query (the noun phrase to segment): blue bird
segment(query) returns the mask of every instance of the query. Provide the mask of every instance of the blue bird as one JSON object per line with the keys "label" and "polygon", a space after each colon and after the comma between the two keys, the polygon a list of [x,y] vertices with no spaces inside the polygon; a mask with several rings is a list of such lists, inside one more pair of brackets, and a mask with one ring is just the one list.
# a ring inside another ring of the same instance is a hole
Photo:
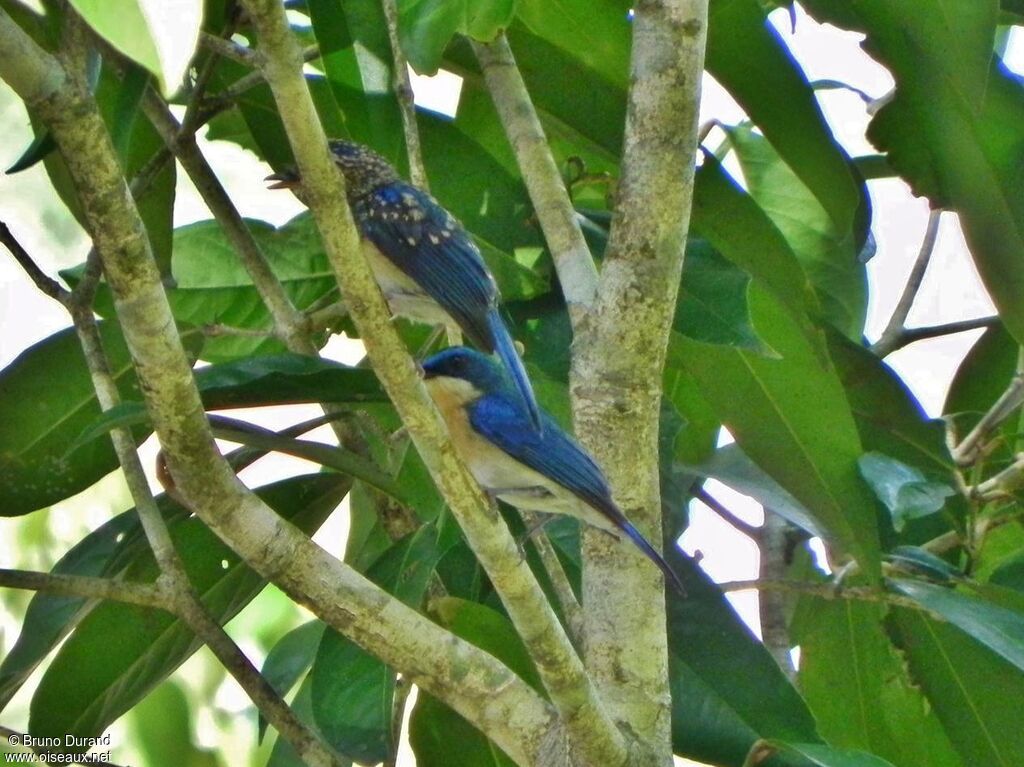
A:
{"label": "blue bird", "polygon": [[591,457],[542,409],[540,413],[543,429],[535,430],[504,371],[492,358],[465,347],[450,347],[428,358],[422,365],[426,386],[446,421],[454,445],[478,483],[491,495],[521,509],[571,515],[618,537],[629,539],[658,567],[681,594],[686,592],[679,578],[655,548],[631,524],[613,500],[606,479]]}
{"label": "blue bird", "polygon": [[[541,428],[541,418],[532,388],[513,340],[498,311],[500,300],[499,290],[475,243],[457,219],[424,191],[404,181],[384,158],[362,145],[342,140],[330,141],[330,148],[346,179],[347,198],[372,269],[393,314],[433,324],[457,325],[473,344],[488,352],[495,352],[506,366],[536,428]],[[300,179],[293,173],[280,173],[267,178],[276,182],[270,188],[296,188]]]}

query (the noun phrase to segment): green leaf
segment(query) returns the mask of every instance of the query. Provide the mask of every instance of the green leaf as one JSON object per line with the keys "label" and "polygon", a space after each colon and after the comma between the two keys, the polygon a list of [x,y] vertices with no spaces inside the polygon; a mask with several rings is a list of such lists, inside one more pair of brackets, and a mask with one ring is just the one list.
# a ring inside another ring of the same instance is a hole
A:
{"label": "green leaf", "polygon": [[183,767],[219,767],[221,762],[216,752],[201,748],[194,743],[192,722],[196,718],[189,699],[179,684],[167,680],[131,710],[131,740],[151,764],[167,763]]}
{"label": "green leaf", "polygon": [[181,83],[197,43],[203,15],[203,0],[187,0],[170,8],[157,0],[124,0],[113,4],[104,0],[71,0],[71,4],[93,29],[120,51],[159,77],[163,91],[168,92],[176,90]]}
{"label": "green leaf", "polygon": [[819,741],[814,721],[805,703],[764,647],[737,616],[721,591],[692,560],[675,552],[668,552],[669,562],[683,580],[687,593],[685,599],[670,593],[668,600],[669,672],[673,703],[672,728],[674,753],[697,760],[738,767],[743,764],[744,757],[758,739],[771,737],[802,741]]}
{"label": "green leaf", "polygon": [[[91,601],[85,599],[36,593],[26,609],[18,639],[0,663],[0,710],[4,707],[47,654],[57,646],[83,615]],[[51,569],[51,573],[103,577],[109,576],[115,572],[120,561],[130,552],[137,550],[138,545],[148,545],[140,539],[141,531],[138,515],[133,509],[113,518],[89,534],[68,551]],[[169,511],[169,504],[164,499],[160,503],[161,511]],[[178,516],[185,512],[175,509]]]}
{"label": "green leaf", "polygon": [[372,370],[352,367],[326,359],[286,353],[245,359],[207,366],[196,371],[196,379],[206,407],[211,410],[241,407],[318,402],[365,404],[387,402],[387,398]]}
{"label": "green leaf", "polygon": [[346,135],[357,141],[369,143],[401,169],[407,164],[400,109],[394,91],[394,76],[393,57],[381,4],[372,0],[347,0],[343,4],[332,0],[308,0],[307,4],[323,67],[332,93],[345,118]]}
{"label": "green leaf", "polygon": [[158,50],[146,18],[138,0],[129,0],[115,4],[102,0],[70,0],[70,3],[81,17],[101,36],[121,52],[155,74],[163,75]]}
{"label": "green leaf", "polygon": [[852,232],[866,202],[866,193],[850,172],[847,158],[822,115],[812,88],[787,47],[767,19],[757,0],[716,0],[710,4],[707,50],[707,70],[727,89],[771,143],[773,147],[827,212],[838,232],[845,235]]}
{"label": "green leaf", "polygon": [[891,513],[896,531],[901,533],[908,521],[935,513],[942,509],[947,498],[956,494],[956,489],[943,483],[928,480],[918,469],[878,452],[869,452],[860,457],[858,464],[861,474]]}
{"label": "green leaf", "polygon": [[[382,662],[337,632],[328,630],[321,640],[311,672],[312,711],[316,725],[338,752],[357,762],[371,764],[392,758],[398,745],[393,740],[393,704],[395,672]],[[409,605],[415,606],[421,601],[429,579],[442,553],[438,526],[430,524],[393,545],[367,572],[367,577]]]}
{"label": "green leaf", "polygon": [[1024,614],[951,589],[919,581],[898,579],[893,581],[893,586],[905,595],[913,599],[929,610],[939,615],[1018,668],[1024,671]]}
{"label": "green leaf", "polygon": [[695,178],[692,227],[693,233],[708,240],[722,255],[752,277],[754,284],[759,284],[771,292],[801,326],[805,335],[816,345],[820,344],[819,331],[811,327],[808,317],[819,316],[821,309],[808,277],[789,244],[757,203],[739,187],[714,157],[706,154]]}
{"label": "green leaf", "polygon": [[956,211],[976,266],[1008,329],[1018,341],[1024,340],[1024,304],[1018,299],[1024,289],[1024,202],[1019,194],[1020,178],[1018,145],[1024,138],[1024,85],[992,55],[999,8],[997,0],[962,3],[945,0],[916,0],[895,5],[882,0],[850,4],[841,0],[812,0],[804,6],[820,19],[867,34],[865,46],[896,80],[895,97],[875,115],[867,136],[880,150],[887,151],[889,163],[909,182],[915,194],[928,197],[934,207]]}
{"label": "green leaf", "polygon": [[716,344],[722,344],[764,352],[764,345],[757,336],[751,323],[747,298],[747,290],[751,276],[724,259],[707,241],[691,238],[687,244],[683,275],[673,325],[675,331],[691,339]]}
{"label": "green leaf", "polygon": [[961,756],[964,766],[1018,767],[1020,754],[1024,753],[1024,730],[1020,726],[1020,701],[1024,699],[1024,674],[1017,668],[980,645],[958,629],[944,622],[934,620],[924,612],[896,608],[888,623],[891,633],[902,650],[912,677],[926,695],[947,736]]}
{"label": "green leaf", "polygon": [[830,745],[845,749],[865,749],[899,767],[962,767],[940,723],[928,708],[920,692],[908,677],[901,658],[889,642],[881,622],[885,614],[884,606],[847,600],[824,600],[814,597],[805,597],[800,600],[791,628],[792,641],[801,647],[799,682],[818,724],[821,734]]}
{"label": "green leaf", "polygon": [[[964,358],[953,377],[943,408],[944,415],[953,417],[957,436],[961,439],[968,434],[981,418],[996,402],[1010,383],[1015,373],[1020,346],[1002,324],[986,330]],[[1003,435],[1007,448],[996,451],[991,457],[998,459],[1012,457],[1018,425],[1011,419],[998,430]]]}
{"label": "green leaf", "polygon": [[[303,624],[290,631],[275,644],[267,655],[260,672],[263,677],[283,699],[298,680],[312,665],[325,630],[325,624],[317,618]],[[258,721],[258,739],[261,743],[268,725],[261,710]]]}
{"label": "green leaf", "polygon": [[824,535],[824,529],[809,510],[784,488],[749,458],[737,444],[733,443],[717,449],[706,460],[688,467],[698,475],[719,480],[735,490],[754,499],[759,503],[815,536]]}
{"label": "green leaf", "polygon": [[874,755],[862,751],[839,749],[819,744],[809,743],[788,743],[772,740],[769,745],[804,757],[820,767],[894,767],[891,763]]}
{"label": "green leaf", "polygon": [[[27,349],[0,373],[0,487],[4,501],[0,516],[18,516],[53,504],[87,488],[117,467],[117,460],[109,440],[95,441],[68,453],[67,448],[101,413],[76,333],[70,327],[53,335]],[[123,399],[140,399],[127,347],[116,323],[102,322],[100,333],[113,377]],[[194,352],[199,337],[192,335],[189,345]],[[136,436],[142,439],[149,431],[139,431]]]}
{"label": "green leaf", "polygon": [[782,359],[772,359],[727,347],[706,345],[674,337],[679,346],[672,357],[681,360],[724,425],[732,433],[741,449],[809,511],[818,525],[856,557],[868,574],[879,573],[879,543],[874,500],[856,474],[856,463],[863,450],[843,387],[827,359],[823,360],[789,313],[755,283],[751,291],[751,312],[758,334]]}
{"label": "green leaf", "polygon": [[[419,767],[511,767],[514,763],[493,742],[451,709],[429,694],[420,690],[409,720],[409,738]],[[527,651],[509,620],[499,613],[483,605],[451,597],[444,597],[432,603],[436,619],[448,630],[492,654],[533,687],[541,692],[539,678]]]}
{"label": "green leaf", "polygon": [[48,131],[44,131],[35,136],[35,137],[27,149],[23,153],[5,172],[8,176],[27,169],[41,161],[49,154],[57,148],[56,142]]}
{"label": "green leaf", "polygon": [[515,5],[513,0],[400,0],[399,5],[399,29],[401,46],[413,68],[421,74],[436,74],[446,45],[457,32],[483,42],[490,42],[510,23]]}
{"label": "green leaf", "polygon": [[842,227],[834,223],[828,212],[777,153],[764,137],[753,132],[749,124],[728,128],[727,134],[740,162],[750,195],[764,211],[787,240],[815,288],[821,302],[824,317],[849,338],[859,340],[863,333],[867,309],[867,277],[865,265],[858,259],[858,245],[851,226]]}
{"label": "green leaf", "polygon": [[[201,645],[182,621],[162,612],[111,602],[99,605],[81,623],[62,646],[40,682],[31,702],[29,729],[34,736],[97,736],[171,673]],[[210,614],[223,625],[260,592],[267,582],[249,568],[198,519],[186,519],[171,526],[172,537],[194,587]],[[313,533],[342,500],[351,483],[339,475],[308,475],[285,480],[260,489],[257,494],[281,515],[307,533]],[[127,579],[152,583],[160,572],[149,550],[142,550],[126,572]]]}

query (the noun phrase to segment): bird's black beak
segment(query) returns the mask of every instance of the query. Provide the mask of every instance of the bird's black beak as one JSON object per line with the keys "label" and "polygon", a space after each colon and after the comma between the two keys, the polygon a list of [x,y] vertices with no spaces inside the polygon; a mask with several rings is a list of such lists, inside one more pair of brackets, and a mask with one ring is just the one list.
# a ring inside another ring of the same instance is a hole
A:
{"label": "bird's black beak", "polygon": [[282,172],[277,173],[267,176],[264,180],[267,182],[275,182],[268,185],[268,189],[276,190],[281,189],[294,189],[300,185],[300,178],[297,172],[293,170],[287,170]]}

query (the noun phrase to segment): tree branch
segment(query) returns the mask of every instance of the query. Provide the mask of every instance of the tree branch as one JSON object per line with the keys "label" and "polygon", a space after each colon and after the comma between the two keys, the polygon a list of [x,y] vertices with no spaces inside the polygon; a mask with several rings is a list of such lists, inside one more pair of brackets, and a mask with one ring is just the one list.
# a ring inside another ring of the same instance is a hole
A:
{"label": "tree branch", "polygon": [[[796,671],[792,660],[785,599],[765,588],[759,595],[758,604],[762,641],[783,672],[792,679]],[[787,533],[790,528],[789,522],[765,507],[765,520],[755,539],[760,553],[759,575],[762,580],[772,581],[783,578],[788,570],[788,556],[789,542]]]}
{"label": "tree branch", "polygon": [[393,57],[394,71],[394,85],[398,104],[400,109],[412,183],[421,188],[429,191],[429,183],[422,157],[421,145],[416,116],[414,96],[408,69],[408,64],[401,46],[398,29],[398,10],[396,0],[381,0],[388,36]]}
{"label": "tree branch", "polygon": [[[578,325],[574,348],[571,384],[577,433],[608,474],[617,502],[637,527],[656,542],[660,541],[658,443],[662,375],[670,326],[680,283],[692,197],[700,89],[707,25],[707,0],[646,0],[635,7],[629,95],[621,177],[608,248],[602,266],[596,305]],[[664,586],[661,574],[632,547],[584,526],[584,595],[587,624],[587,663],[618,721],[628,722],[632,737],[655,748],[647,764],[671,763]]]}
{"label": "tree branch", "polygon": [[716,584],[725,593],[747,590],[770,591],[792,593],[813,596],[828,600],[841,599],[881,603],[911,609],[920,612],[929,612],[925,607],[910,598],[890,593],[875,587],[839,587],[832,583],[821,584],[777,579],[760,579],[731,581]]}
{"label": "tree branch", "polygon": [[577,215],[556,164],[542,126],[518,68],[506,37],[503,33],[491,44],[473,43],[473,48],[479,61],[498,114],[515,155],[552,256],[573,323],[591,307],[597,294],[598,272],[578,221]]}
{"label": "tree branch", "polygon": [[942,210],[932,210],[929,215],[926,231],[918,254],[902,293],[886,327],[877,342],[871,346],[871,350],[880,357],[885,357],[901,345],[899,341],[905,328],[905,324],[921,286],[933,253],[938,234]]}
{"label": "tree branch", "polygon": [[52,573],[45,573],[5,568],[0,570],[0,587],[19,589],[64,596],[107,600],[173,612],[171,601],[164,588],[156,584],[144,583],[103,578]]}
{"label": "tree branch", "polygon": [[709,508],[730,525],[739,532],[756,541],[760,533],[759,528],[744,521],[737,516],[702,486],[693,493],[694,498]]}
{"label": "tree branch", "polygon": [[872,346],[872,350],[881,356],[885,356],[914,342],[979,329],[985,329],[999,325],[1001,321],[998,316],[992,316],[955,321],[938,325],[910,328],[905,328],[884,347],[876,350],[877,344]]}
{"label": "tree branch", "polygon": [[550,707],[506,666],[472,645],[452,636],[327,554],[245,488],[215,448],[196,387],[166,299],[143,226],[126,185],[104,125],[89,94],[65,78],[59,64],[32,41],[4,11],[0,10],[0,74],[53,133],[79,193],[88,229],[99,252],[148,407],[176,484],[194,512],[259,573],[324,620],[446,703],[490,736],[518,763],[529,764],[558,748],[563,739]]}
{"label": "tree branch", "polygon": [[[110,435],[147,539],[167,585],[167,591],[174,611],[210,649],[267,719],[305,762],[315,767],[341,767],[341,761],[311,728],[302,722],[219,624],[209,615],[192,586],[163,518],[149,489],[148,482],[131,433],[127,428],[112,429]],[[89,309],[74,312],[73,317],[100,406],[106,412],[121,403],[119,393],[111,375],[93,314]]]}
{"label": "tree branch", "polygon": [[[301,71],[301,55],[281,6],[273,0],[246,0],[245,4],[266,55],[264,73],[285,124],[303,182],[303,189],[342,289],[343,297],[375,370],[467,538],[503,600],[511,618],[536,663],[541,678],[564,723],[572,751],[590,762],[611,765],[621,764],[626,757],[621,735],[605,714],[579,658],[494,506],[488,504],[447,438],[445,426],[436,412],[390,319],[388,309],[361,250],[358,235],[346,202],[342,177],[329,154],[326,140]],[[533,738],[535,734],[520,732],[520,737]],[[531,747],[532,759],[541,758]]]}

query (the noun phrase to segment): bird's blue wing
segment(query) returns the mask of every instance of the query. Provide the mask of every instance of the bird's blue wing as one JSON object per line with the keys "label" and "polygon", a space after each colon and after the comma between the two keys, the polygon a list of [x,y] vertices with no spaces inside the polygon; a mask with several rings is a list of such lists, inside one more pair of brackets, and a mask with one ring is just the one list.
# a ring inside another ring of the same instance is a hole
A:
{"label": "bird's blue wing", "polygon": [[542,413],[543,428],[539,432],[531,427],[527,414],[518,403],[501,394],[489,394],[479,399],[469,408],[469,420],[472,428],[507,454],[534,470],[552,479],[613,522],[648,558],[658,566],[681,595],[687,593],[679,577],[662,556],[624,515],[614,502],[604,475],[587,453],[547,414]]}
{"label": "bird's blue wing", "polygon": [[497,287],[476,246],[462,226],[428,194],[404,182],[396,182],[378,188],[353,203],[353,212],[363,237],[372,242],[383,255],[414,281],[455,320],[474,343],[489,351],[493,351],[494,343],[487,313],[495,308],[498,298]]}
{"label": "bird's blue wing", "polygon": [[473,429],[507,454],[534,470],[549,477],[586,503],[620,524],[624,517],[612,500],[607,483],[600,469],[575,441],[547,414],[542,414],[542,431],[532,428],[529,416],[520,404],[503,394],[490,394],[479,399],[470,407],[469,420]]}

